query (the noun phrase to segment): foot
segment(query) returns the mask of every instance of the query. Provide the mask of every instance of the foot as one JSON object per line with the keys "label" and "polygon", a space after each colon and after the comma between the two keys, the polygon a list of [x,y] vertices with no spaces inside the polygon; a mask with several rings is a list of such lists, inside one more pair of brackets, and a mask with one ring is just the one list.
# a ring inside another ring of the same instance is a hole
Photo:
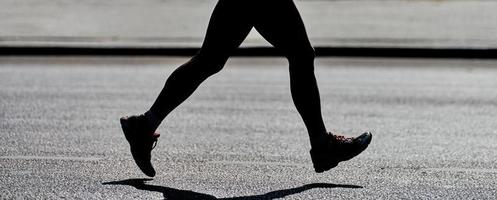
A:
{"label": "foot", "polygon": [[146,126],[143,124],[146,124],[142,116],[131,116],[129,117],[121,117],[120,121],[123,132],[130,146],[131,153],[133,158],[135,162],[143,173],[148,176],[154,177],[156,173],[151,163],[151,152],[155,147],[157,139],[160,135],[158,133],[154,133],[154,131],[146,131]]}
{"label": "foot", "polygon": [[343,136],[338,135],[334,135],[330,133],[326,135],[326,142],[321,145],[317,147],[313,147],[310,152],[314,168],[317,173],[323,172],[333,168],[337,166],[339,162],[346,161],[356,156],[366,149],[370,143],[372,139],[372,135],[370,132],[366,132],[361,135],[357,137],[348,138]]}

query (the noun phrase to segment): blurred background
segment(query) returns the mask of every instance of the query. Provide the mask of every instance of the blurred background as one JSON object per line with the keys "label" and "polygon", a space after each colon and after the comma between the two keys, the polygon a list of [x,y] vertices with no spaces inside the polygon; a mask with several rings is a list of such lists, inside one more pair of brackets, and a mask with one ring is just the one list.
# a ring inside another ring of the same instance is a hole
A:
{"label": "blurred background", "polygon": [[[200,47],[209,18],[216,1],[212,0],[86,0],[82,1],[72,0],[0,0],[0,46],[44,46],[125,47]],[[396,47],[485,49],[497,47],[497,1],[487,0],[296,0],[313,45],[317,47]],[[242,46],[270,46],[253,31]]]}

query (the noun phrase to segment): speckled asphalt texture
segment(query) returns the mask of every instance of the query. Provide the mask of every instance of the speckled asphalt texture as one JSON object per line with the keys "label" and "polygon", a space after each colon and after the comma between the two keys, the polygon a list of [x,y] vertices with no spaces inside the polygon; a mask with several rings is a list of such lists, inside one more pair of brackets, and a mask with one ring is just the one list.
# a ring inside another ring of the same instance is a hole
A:
{"label": "speckled asphalt texture", "polygon": [[224,70],[206,81],[197,92],[166,119],[158,131],[162,133],[158,146],[153,152],[153,162],[158,172],[155,178],[147,179],[133,163],[118,121],[120,116],[139,113],[147,110],[160,90],[167,75],[189,58],[142,57],[0,57],[0,199],[278,199],[497,199],[497,89],[497,61],[468,60],[382,59],[350,58],[321,58],[316,60],[316,71],[322,97],[323,112],[328,130],[350,136],[371,130],[374,135],[371,145],[364,153],[330,171],[320,174],[314,173],[308,152],[309,146],[304,126],[291,101],[286,61],[280,58],[233,58]]}

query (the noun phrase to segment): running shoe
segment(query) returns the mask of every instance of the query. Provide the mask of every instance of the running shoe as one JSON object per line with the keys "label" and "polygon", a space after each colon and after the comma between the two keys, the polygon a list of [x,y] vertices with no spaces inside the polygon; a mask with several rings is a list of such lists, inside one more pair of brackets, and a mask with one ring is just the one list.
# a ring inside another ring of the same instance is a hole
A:
{"label": "running shoe", "polygon": [[310,153],[314,168],[317,173],[323,172],[333,168],[337,166],[339,162],[346,161],[358,155],[367,148],[370,143],[372,139],[372,135],[370,132],[366,132],[357,137],[345,137],[340,135],[336,135],[329,133],[326,136],[325,142],[320,146],[311,149]]}
{"label": "running shoe", "polygon": [[122,117],[120,120],[121,126],[126,139],[130,145],[130,150],[133,158],[135,162],[142,172],[146,175],[150,177],[154,177],[156,173],[151,163],[151,152],[155,147],[160,134],[153,131],[146,131],[145,125],[144,127],[145,122],[143,116],[131,116],[127,117]]}

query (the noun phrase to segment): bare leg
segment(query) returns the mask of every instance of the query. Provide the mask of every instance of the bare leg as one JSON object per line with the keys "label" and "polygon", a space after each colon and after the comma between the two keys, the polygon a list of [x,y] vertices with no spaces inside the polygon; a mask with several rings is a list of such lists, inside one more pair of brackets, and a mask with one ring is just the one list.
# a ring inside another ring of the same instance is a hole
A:
{"label": "bare leg", "polygon": [[121,126],[124,134],[130,146],[130,150],[134,160],[138,167],[147,175],[153,177],[156,173],[151,161],[151,152],[159,135],[154,132],[165,117],[175,108],[190,96],[205,79],[222,69],[232,51],[239,46],[249,32],[252,27],[246,17],[246,13],[240,11],[238,1],[230,0],[220,0],[216,6],[210,20],[205,40],[201,49],[197,55],[174,71],[167,80],[164,87],[156,100],[149,110],[144,115],[124,117],[120,119]]}
{"label": "bare leg", "polygon": [[338,165],[338,163],[353,158],[365,150],[371,141],[372,135],[368,132],[354,138],[348,138],[331,134],[327,134],[321,113],[319,92],[314,74],[314,51],[308,39],[303,22],[292,0],[219,0],[211,18],[204,43],[202,48],[196,56],[173,72],[166,82],[164,87],[151,109],[145,113],[145,117],[141,116],[124,117],[120,119],[121,126],[130,146],[131,153],[138,167],[148,176],[155,176],[155,171],[151,162],[151,152],[159,135],[153,133],[164,118],[175,108],[190,96],[201,83],[210,76],[222,69],[232,51],[239,46],[253,26],[272,44],[288,57],[292,97],[296,107],[304,122],[309,134],[312,148],[310,152],[315,171],[319,173],[326,171]]}
{"label": "bare leg", "polygon": [[289,63],[290,79],[292,98],[296,107],[304,122],[308,131],[312,147],[319,143],[326,133],[326,129],[322,117],[320,103],[320,96],[314,73],[314,51],[310,43],[302,20],[297,9],[291,0],[272,0],[263,3],[265,4],[259,13],[259,17],[255,24],[256,30],[267,40],[278,49],[284,53],[288,59]]}
{"label": "bare leg", "polygon": [[217,4],[211,17],[204,42],[201,49],[198,54],[189,61],[178,68],[170,75],[158,97],[147,113],[149,121],[153,130],[157,128],[163,119],[174,109],[190,96],[197,88],[200,84],[210,76],[218,72],[222,69],[231,53],[242,43],[252,28],[247,12],[239,2],[231,0],[220,0]]}

